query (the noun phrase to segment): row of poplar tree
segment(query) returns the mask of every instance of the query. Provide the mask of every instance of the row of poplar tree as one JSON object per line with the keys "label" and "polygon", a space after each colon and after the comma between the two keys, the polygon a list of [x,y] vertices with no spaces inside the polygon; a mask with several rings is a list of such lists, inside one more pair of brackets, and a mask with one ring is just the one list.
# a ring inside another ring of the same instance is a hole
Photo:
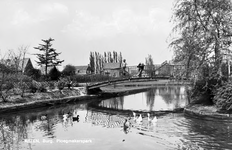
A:
{"label": "row of poplar tree", "polygon": [[111,52],[104,52],[104,54],[103,55],[98,52],[90,52],[90,58],[89,56],[90,63],[89,63],[91,70],[91,72],[93,72],[97,74],[102,72],[103,68],[105,63],[120,63],[121,66],[122,61],[123,59],[122,54],[120,51],[119,53],[115,51]]}

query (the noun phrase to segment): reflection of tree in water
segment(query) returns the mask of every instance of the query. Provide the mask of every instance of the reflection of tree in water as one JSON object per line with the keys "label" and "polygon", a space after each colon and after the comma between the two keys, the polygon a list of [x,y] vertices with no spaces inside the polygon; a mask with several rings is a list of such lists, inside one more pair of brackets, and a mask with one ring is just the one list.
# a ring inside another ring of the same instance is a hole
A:
{"label": "reflection of tree in water", "polygon": [[183,98],[182,94],[181,93],[181,88],[183,87],[177,86],[166,86],[164,87],[157,87],[148,91],[149,92],[146,92],[147,105],[151,108],[150,109],[151,111],[153,107],[155,102],[155,96],[158,95],[162,97],[162,98],[166,104],[174,104],[175,108],[178,108],[180,105],[181,101]]}
{"label": "reflection of tree in water", "polygon": [[[63,111],[71,111],[76,108],[79,108],[80,105],[72,105],[69,107],[65,107],[65,108],[69,110],[64,110],[64,105],[63,107],[57,108],[48,109],[48,108],[44,110],[42,109],[34,109],[32,113],[30,110],[27,112],[23,112],[16,114],[3,115],[0,119],[0,149],[8,150],[8,149],[12,150],[17,149],[25,149],[25,147],[21,148],[19,148],[26,145],[27,143],[23,140],[28,139],[32,137],[28,137],[28,133],[30,133],[34,125],[35,128],[44,132],[44,136],[49,137],[54,137],[55,127],[56,124],[61,120],[62,120],[62,115],[58,115],[63,113]],[[46,115],[45,119],[41,119],[42,115]],[[30,143],[27,145],[30,146]]]}
{"label": "reflection of tree in water", "polygon": [[160,87],[158,88],[159,92],[159,94],[167,104],[168,104],[172,103],[172,99],[173,100],[175,96],[173,92],[172,87],[167,87],[169,86],[165,87]]}
{"label": "reflection of tree in water", "polygon": [[114,98],[113,98],[106,100],[101,101],[99,105],[100,107],[104,107],[109,108],[118,109],[122,110],[123,108],[124,101],[124,97],[116,97]]}
{"label": "reflection of tree in water", "polygon": [[85,118],[85,122],[87,123],[91,123],[93,125],[99,126],[99,125],[104,127],[111,128],[118,128],[122,126],[125,120],[125,117],[120,116],[120,115],[104,113],[91,110],[88,110]]}
{"label": "reflection of tree in water", "polygon": [[146,101],[147,105],[148,106],[150,111],[152,111],[153,106],[154,108],[155,98],[157,88],[154,88],[150,90],[145,93],[146,97]]}
{"label": "reflection of tree in water", "polygon": [[55,131],[55,126],[58,122],[58,120],[54,118],[51,118],[51,120],[48,116],[46,119],[41,122],[39,122],[41,123],[37,125],[36,124],[35,129],[42,131],[44,131],[44,135],[45,137],[54,138],[55,136],[54,137]]}
{"label": "reflection of tree in water", "polygon": [[9,116],[0,120],[0,131],[1,129],[0,135],[0,139],[1,143],[0,144],[0,148],[5,149],[3,150],[12,149],[19,149],[20,145],[21,145],[20,143],[24,141],[25,138],[28,138],[27,129],[28,131],[28,125],[29,125],[25,117],[23,116]]}

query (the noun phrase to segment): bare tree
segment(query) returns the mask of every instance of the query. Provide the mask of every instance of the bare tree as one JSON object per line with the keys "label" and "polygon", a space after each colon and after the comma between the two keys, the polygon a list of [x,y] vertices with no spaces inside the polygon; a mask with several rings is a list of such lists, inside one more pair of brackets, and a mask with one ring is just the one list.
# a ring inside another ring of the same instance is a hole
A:
{"label": "bare tree", "polygon": [[11,75],[12,77],[13,71],[11,68],[10,56],[9,58],[10,54],[11,56],[10,51],[1,58],[0,67],[0,96],[1,97],[3,102],[6,102],[9,96],[9,91],[14,88],[12,80],[10,79]]}

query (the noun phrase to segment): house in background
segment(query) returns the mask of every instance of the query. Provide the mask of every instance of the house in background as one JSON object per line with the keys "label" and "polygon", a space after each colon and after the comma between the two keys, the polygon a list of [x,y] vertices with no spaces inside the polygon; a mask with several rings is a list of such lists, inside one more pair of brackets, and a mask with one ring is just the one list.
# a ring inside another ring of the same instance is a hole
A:
{"label": "house in background", "polygon": [[33,65],[30,58],[24,58],[24,59],[19,61],[19,66],[18,70],[23,73],[27,72],[29,70],[34,69]]}
{"label": "house in background", "polygon": [[88,72],[87,71],[88,66],[75,66],[76,69],[75,74],[80,75],[84,75]]}
{"label": "house in background", "polygon": [[133,76],[138,74],[138,70],[137,66],[128,66],[128,73]]}
{"label": "house in background", "polygon": [[34,68],[33,66],[30,58],[25,58],[23,59],[2,59],[1,61],[2,65],[3,63],[4,65],[9,67],[15,71],[19,72],[24,73],[31,69],[35,69]]}
{"label": "house in background", "polygon": [[[45,65],[42,65],[40,68],[41,73],[44,75],[45,75]],[[47,68],[47,72],[48,74],[53,67],[54,69],[54,66],[50,66],[48,67]]]}
{"label": "house in background", "polygon": [[185,75],[184,71],[185,73],[185,65],[181,63],[175,63],[172,61],[166,61],[161,64],[155,65],[154,64],[155,75],[168,76],[175,76],[173,77],[179,76],[183,76]]}
{"label": "house in background", "polygon": [[122,72],[121,68],[121,64],[119,63],[104,63],[103,66],[103,72],[106,76],[107,75],[114,77],[120,77],[120,76]]}

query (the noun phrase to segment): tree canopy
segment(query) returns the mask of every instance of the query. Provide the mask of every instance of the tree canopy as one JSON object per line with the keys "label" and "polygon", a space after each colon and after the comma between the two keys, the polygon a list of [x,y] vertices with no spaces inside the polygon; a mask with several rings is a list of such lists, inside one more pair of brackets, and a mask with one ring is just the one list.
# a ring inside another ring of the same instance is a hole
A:
{"label": "tree canopy", "polygon": [[76,70],[75,66],[71,65],[66,65],[62,72],[64,74],[62,75],[69,76],[75,75],[76,71]]}
{"label": "tree canopy", "polygon": [[208,0],[177,0],[174,6],[174,10],[173,21],[175,22],[175,26],[173,29],[173,33],[177,34],[178,36],[172,40],[170,46],[173,47],[175,56],[175,61],[181,61],[186,64],[188,73],[197,74],[202,67],[206,65],[210,65],[213,69],[213,73],[218,77],[222,77],[222,63],[225,56],[230,51],[232,32],[232,4],[230,0],[216,0],[212,1]]}
{"label": "tree canopy", "polygon": [[44,66],[45,68],[45,74],[47,77],[48,70],[47,72],[49,66],[50,67],[55,67],[61,64],[64,60],[60,60],[56,57],[62,53],[58,53],[57,54],[56,49],[52,48],[52,46],[51,42],[55,40],[51,38],[47,39],[49,40],[43,40],[43,39],[41,40],[45,43],[43,44],[38,44],[41,46],[35,47],[33,48],[37,49],[43,53],[41,54],[36,54],[38,59],[37,64],[41,66]]}

